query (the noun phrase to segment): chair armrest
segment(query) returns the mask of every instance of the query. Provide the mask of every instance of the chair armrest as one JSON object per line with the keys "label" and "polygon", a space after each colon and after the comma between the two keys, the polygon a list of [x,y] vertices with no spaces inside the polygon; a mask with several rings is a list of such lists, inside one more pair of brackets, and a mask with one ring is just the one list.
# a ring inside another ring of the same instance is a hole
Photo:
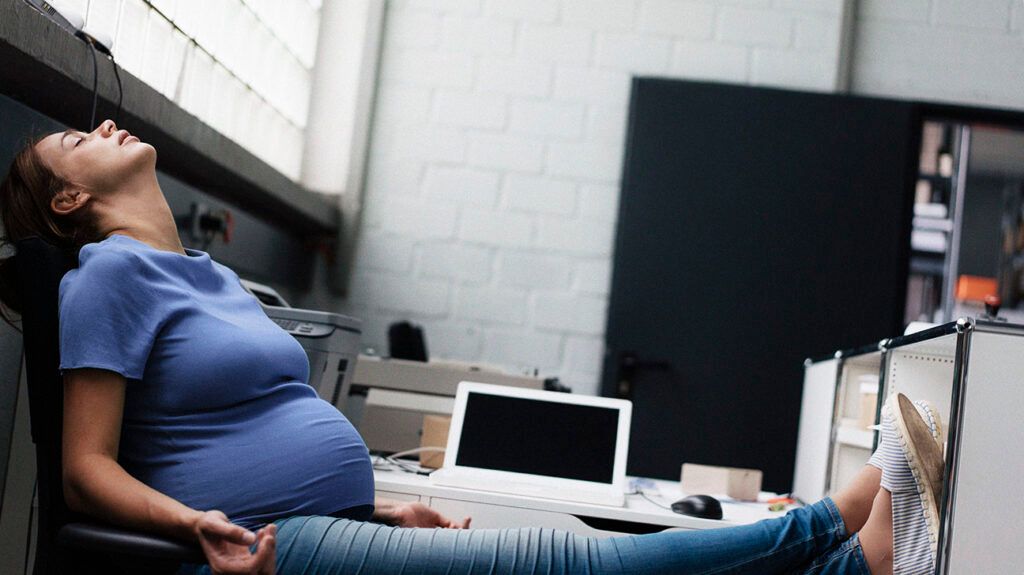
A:
{"label": "chair armrest", "polygon": [[196,544],[188,544],[148,534],[97,524],[78,522],[65,524],[57,533],[57,543],[65,547],[103,552],[124,556],[170,560],[184,563],[205,564],[206,560],[201,548]]}

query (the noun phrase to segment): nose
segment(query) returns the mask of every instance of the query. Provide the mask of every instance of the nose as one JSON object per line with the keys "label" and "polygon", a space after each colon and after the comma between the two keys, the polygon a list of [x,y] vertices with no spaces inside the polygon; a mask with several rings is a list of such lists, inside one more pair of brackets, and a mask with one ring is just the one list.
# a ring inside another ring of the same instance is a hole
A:
{"label": "nose", "polygon": [[98,126],[95,131],[102,137],[106,137],[112,135],[117,129],[116,125],[113,120],[107,119]]}

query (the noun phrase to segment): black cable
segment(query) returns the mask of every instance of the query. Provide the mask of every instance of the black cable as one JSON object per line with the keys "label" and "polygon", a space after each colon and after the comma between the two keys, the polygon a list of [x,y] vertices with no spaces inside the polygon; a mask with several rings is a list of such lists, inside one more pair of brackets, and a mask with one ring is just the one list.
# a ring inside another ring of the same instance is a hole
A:
{"label": "black cable", "polygon": [[89,124],[87,125],[87,129],[92,129],[95,125],[96,114],[98,98],[98,68],[96,52],[96,48],[92,42],[86,41],[90,48],[90,52],[92,56],[94,77],[93,78],[93,99],[91,117]]}
{"label": "black cable", "polygon": [[120,122],[119,116],[122,108],[123,94],[123,89],[121,80],[119,74],[118,66],[112,53],[109,57],[117,83],[118,89],[118,100],[114,120],[115,124]]}

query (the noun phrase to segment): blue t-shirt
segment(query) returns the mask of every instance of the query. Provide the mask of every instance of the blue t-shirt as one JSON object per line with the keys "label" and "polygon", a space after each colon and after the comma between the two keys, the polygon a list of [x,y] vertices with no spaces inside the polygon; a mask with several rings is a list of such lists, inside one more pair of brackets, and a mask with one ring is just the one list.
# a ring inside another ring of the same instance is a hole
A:
{"label": "blue t-shirt", "polygon": [[67,273],[60,284],[60,325],[61,369],[100,368],[119,373],[128,379],[118,460],[129,473],[151,487],[197,510],[220,509],[239,525],[253,527],[291,515],[325,515],[374,502],[372,467],[366,445],[347,419],[306,384],[310,364],[300,344],[267,317],[256,300],[242,288],[236,274],[201,251],[187,250],[188,255],[159,250],[121,234],[81,248],[79,268]]}

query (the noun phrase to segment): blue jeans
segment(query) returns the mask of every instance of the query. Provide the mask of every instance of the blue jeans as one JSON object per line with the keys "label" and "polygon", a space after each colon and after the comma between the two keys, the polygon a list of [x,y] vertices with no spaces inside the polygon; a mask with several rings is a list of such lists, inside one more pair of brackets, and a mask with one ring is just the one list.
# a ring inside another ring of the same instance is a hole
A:
{"label": "blue jeans", "polygon": [[[278,521],[277,572],[283,575],[318,575],[332,573],[358,573],[375,575],[432,574],[518,574],[523,573],[574,574],[750,574],[797,573],[825,575],[842,574],[869,575],[857,538],[846,539],[846,528],[833,502],[827,498],[815,504],[788,512],[786,516],[749,525],[711,530],[680,531],[602,539],[578,536],[567,532],[540,528],[460,530],[399,528],[324,516],[293,517]],[[209,573],[205,566],[194,573]]]}

